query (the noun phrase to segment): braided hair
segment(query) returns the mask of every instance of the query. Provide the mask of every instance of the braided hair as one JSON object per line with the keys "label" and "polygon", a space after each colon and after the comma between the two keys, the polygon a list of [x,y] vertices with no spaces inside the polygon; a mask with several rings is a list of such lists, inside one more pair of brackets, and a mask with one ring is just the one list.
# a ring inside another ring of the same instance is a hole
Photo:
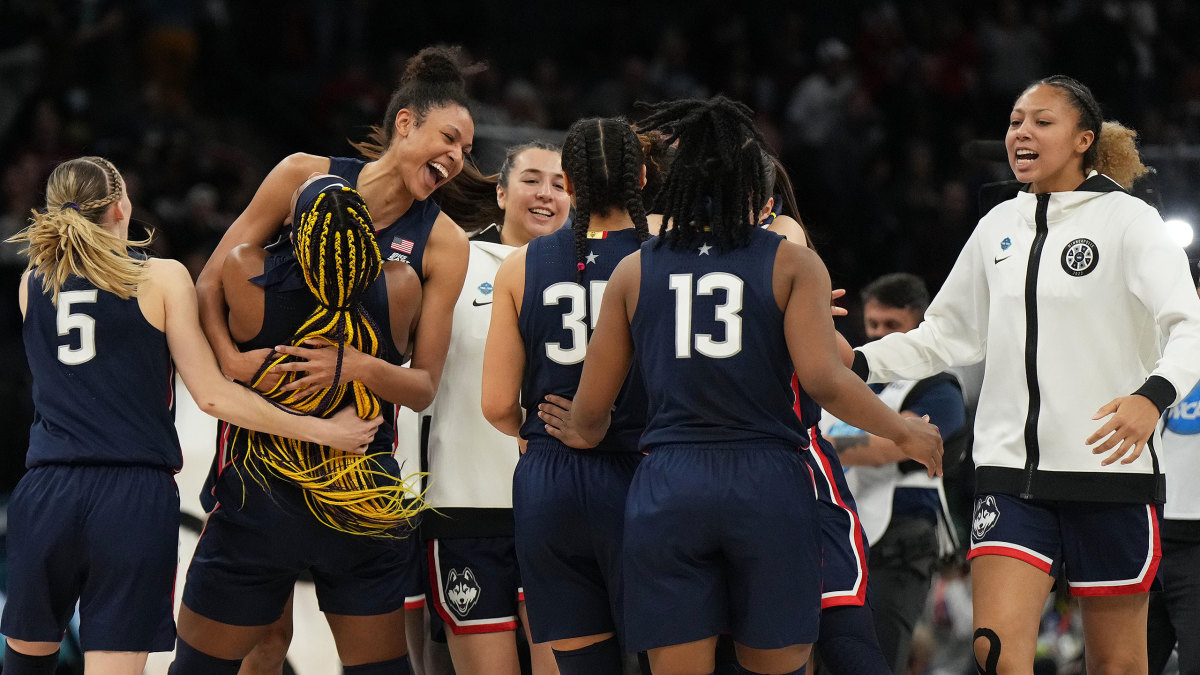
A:
{"label": "braided hair", "polygon": [[425,116],[431,109],[452,105],[460,106],[470,111],[471,107],[465,86],[465,78],[482,71],[487,67],[480,63],[464,65],[465,58],[461,46],[431,46],[423,49],[407,61],[399,86],[392,94],[381,125],[371,127],[367,140],[350,144],[365,157],[372,160],[380,158],[390,145],[394,134],[396,116],[401,109],[408,109],[413,112],[417,126],[423,123]]}
{"label": "braided hair", "polygon": [[614,209],[622,209],[629,213],[640,241],[644,241],[650,237],[640,183],[640,173],[645,161],[641,143],[628,122],[619,118],[590,118],[577,121],[569,129],[562,148],[562,167],[574,190],[576,212],[573,228],[578,270],[577,279],[581,280],[587,252],[587,234],[591,216],[595,214],[605,216]]}
{"label": "braided hair", "polygon": [[[324,417],[331,415],[349,397],[361,419],[371,419],[383,413],[379,398],[359,381],[344,382],[341,378],[342,356],[347,345],[369,355],[383,357],[388,350],[378,326],[359,301],[381,272],[382,260],[375,238],[371,217],[360,195],[351,188],[338,184],[323,188],[310,206],[299,204],[303,211],[295,218],[294,249],[307,286],[318,304],[289,340],[289,345],[301,345],[314,338],[336,346],[338,356],[333,385],[327,388],[313,388],[284,392],[280,388],[301,376],[294,372],[272,373],[276,366],[296,359],[285,355],[271,355],[251,380],[255,388],[276,377],[262,396],[288,410]],[[375,456],[347,454],[320,445],[246,430],[249,440],[246,464],[264,486],[267,471],[300,486],[312,515],[329,527],[353,534],[389,537],[407,533],[420,505],[419,497],[401,480],[383,469]]]}
{"label": "braided hair", "polygon": [[146,275],[145,262],[128,254],[128,247],[149,245],[149,239],[131,242],[106,231],[101,224],[109,208],[120,200],[124,193],[124,181],[112,163],[102,157],[87,156],[64,161],[55,167],[46,184],[46,209],[32,211],[29,226],[9,238],[8,242],[25,242],[28,246],[21,252],[28,256],[28,268],[41,278],[43,288],[56,306],[59,293],[68,276],[75,275],[86,279],[98,288],[112,293],[123,299],[131,298]]}
{"label": "braided hair", "polygon": [[719,249],[727,250],[745,245],[754,226],[753,213],[770,198],[771,183],[763,159],[763,139],[753,123],[751,109],[720,95],[708,100],[688,99],[645,106],[651,113],[638,124],[643,131],[661,130],[667,133],[666,143],[679,143],[671,168],[655,202],[655,211],[663,214],[664,231],[660,241],[674,248],[686,248],[699,245],[711,237]]}

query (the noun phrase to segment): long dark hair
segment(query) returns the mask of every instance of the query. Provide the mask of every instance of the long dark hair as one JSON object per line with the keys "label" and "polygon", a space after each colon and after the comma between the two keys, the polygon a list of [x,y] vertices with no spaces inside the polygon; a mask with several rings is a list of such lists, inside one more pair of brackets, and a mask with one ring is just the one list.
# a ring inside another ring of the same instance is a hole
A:
{"label": "long dark hair", "polygon": [[562,165],[574,191],[576,211],[573,227],[577,261],[581,278],[587,249],[587,232],[592,214],[606,215],[614,209],[623,209],[629,213],[640,241],[650,238],[640,182],[640,173],[645,161],[641,143],[628,122],[618,118],[590,118],[577,121],[569,129],[562,149]]}
{"label": "long dark hair", "polygon": [[694,246],[711,237],[719,248],[727,250],[745,245],[754,226],[752,213],[770,198],[771,181],[767,174],[762,137],[752,122],[752,111],[745,105],[720,96],[707,100],[690,99],[645,106],[651,113],[638,124],[645,131],[661,130],[667,133],[666,143],[679,144],[669,173],[655,202],[655,211],[663,214],[663,234],[661,240],[673,248]]}

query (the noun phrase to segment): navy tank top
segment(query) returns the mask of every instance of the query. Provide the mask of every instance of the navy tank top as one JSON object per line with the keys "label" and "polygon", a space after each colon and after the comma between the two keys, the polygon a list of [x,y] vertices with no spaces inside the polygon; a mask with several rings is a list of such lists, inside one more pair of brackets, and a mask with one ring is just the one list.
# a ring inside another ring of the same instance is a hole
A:
{"label": "navy tank top", "polygon": [[[549,393],[572,399],[577,390],[583,367],[587,343],[598,315],[605,286],[615,267],[624,257],[638,250],[639,242],[634,229],[605,232],[603,238],[588,238],[588,255],[580,284],[573,231],[567,226],[531,241],[527,247],[524,295],[518,322],[526,350],[526,366],[522,384],[521,399],[526,415],[521,431],[522,438],[550,437],[537,414],[537,407]],[[634,363],[615,404],[609,430],[595,450],[602,452],[637,452],[639,439],[646,419],[647,402],[641,377]]]}
{"label": "navy tank top", "polygon": [[746,246],[723,253],[709,243],[681,250],[648,242],[641,247],[641,280],[638,304],[631,325],[637,359],[642,368],[650,403],[650,416],[641,444],[645,451],[666,443],[736,442],[762,440],[782,441],[797,447],[807,447],[806,429],[793,408],[796,399],[791,385],[794,369],[784,336],[783,315],[775,300],[772,281],[775,256],[783,236],[755,228]]}
{"label": "navy tank top", "polygon": [[37,274],[29,275],[28,302],[23,328],[24,345],[33,379],[34,416],[26,467],[50,464],[139,465],[178,471],[182,466],[182,456],[174,421],[174,371],[165,334],[145,320],[136,298],[122,299],[77,276],[70,276],[63,285],[56,308]]}
{"label": "navy tank top", "polygon": [[[249,340],[238,345],[241,351],[270,348],[287,343],[317,305],[303,278],[302,270],[292,250],[269,253],[264,263],[264,273],[251,281],[264,288],[265,296],[263,323],[259,333]],[[406,357],[395,348],[390,326],[390,312],[385,275],[381,275],[369,286],[361,301],[362,308],[375,324],[385,350],[381,357],[390,363],[400,365]],[[247,437],[236,433],[237,427],[223,421],[218,426],[217,451],[200,497],[203,508],[210,512],[216,505],[216,485],[224,469],[236,460],[243,448],[234,447],[233,439]],[[368,449],[370,453],[391,453],[395,437],[395,405],[381,399],[381,414],[386,423],[380,425]],[[336,410],[353,404],[353,393],[348,391]]]}
{"label": "navy tank top", "polygon": [[[385,260],[407,262],[416,272],[423,285],[427,276],[423,268],[423,253],[428,241],[433,225],[441,211],[440,207],[431,199],[421,200],[415,200],[410,208],[401,216],[389,225],[376,229],[376,238],[381,254]],[[358,177],[367,161],[354,158],[331,157],[329,173],[346,179],[352,187],[357,188]]]}

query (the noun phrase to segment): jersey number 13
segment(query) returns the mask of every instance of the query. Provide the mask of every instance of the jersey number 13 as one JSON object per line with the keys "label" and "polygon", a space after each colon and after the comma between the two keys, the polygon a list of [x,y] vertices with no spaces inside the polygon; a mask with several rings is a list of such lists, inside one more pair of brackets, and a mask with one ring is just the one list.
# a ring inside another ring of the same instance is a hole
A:
{"label": "jersey number 13", "polygon": [[[743,306],[744,282],[739,276],[723,272],[712,272],[702,276],[693,284],[693,274],[673,274],[669,276],[669,286],[675,293],[675,358],[691,358],[693,346],[701,355],[713,358],[730,358],[742,350],[742,319],[739,313]],[[695,333],[692,323],[693,298],[700,295],[711,296],[718,290],[725,291],[725,302],[715,306],[715,320],[724,325],[725,339],[718,341],[711,334]]]}

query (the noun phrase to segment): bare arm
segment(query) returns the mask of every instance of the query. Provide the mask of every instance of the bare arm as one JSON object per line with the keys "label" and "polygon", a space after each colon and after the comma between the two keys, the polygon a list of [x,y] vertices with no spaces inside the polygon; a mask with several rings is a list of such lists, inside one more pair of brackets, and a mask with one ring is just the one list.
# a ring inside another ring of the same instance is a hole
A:
{"label": "bare arm", "polygon": [[882,403],[870,389],[844,365],[838,351],[828,303],[831,291],[829,278],[821,261],[814,253],[789,242],[782,242],[775,261],[775,288],[777,298],[787,298],[784,310],[785,334],[797,375],[803,388],[821,406],[848,423],[894,442],[910,457],[926,465],[931,475],[940,474],[942,446],[936,427],[920,420],[905,419]]}
{"label": "bare arm", "polygon": [[523,422],[523,412],[519,399],[525,363],[525,345],[519,330],[518,320],[520,303],[517,298],[523,299],[525,276],[526,250],[523,246],[502,262],[495,279],[494,298],[488,334],[485,346],[482,376],[482,410],[485,417],[498,431],[516,437]]}
{"label": "bare arm", "polygon": [[[351,346],[343,347],[339,375],[338,346],[323,340],[308,340],[302,346],[276,345],[275,352],[295,357],[299,360],[275,366],[273,372],[301,372],[305,375],[280,388],[280,391],[292,391],[310,387],[329,387],[339,376],[341,381],[358,381],[384,400],[416,410],[427,405],[433,394],[428,378],[423,372],[392,363],[382,358],[366,354]],[[415,272],[405,263],[384,263],[384,273],[387,277],[390,323],[395,349],[407,353],[421,311],[422,289]]]}
{"label": "bare arm", "polygon": [[434,224],[423,256],[425,281],[423,288],[421,319],[416,332],[415,348],[410,368],[422,378],[421,388],[424,393],[411,407],[415,410],[423,410],[431,403],[438,389],[449,347],[454,307],[460,294],[466,273],[469,256],[469,245],[466,234],[443,212]]}
{"label": "bare arm", "polygon": [[175,260],[152,260],[149,264],[151,276],[139,291],[139,300],[160,307],[169,348],[180,375],[199,408],[207,414],[246,428],[298,439],[349,451],[363,452],[373,437],[382,417],[369,421],[359,420],[350,408],[329,419],[294,415],[277,408],[248,389],[225,379],[221,373],[201,330],[197,317],[196,296],[186,269]]}
{"label": "bare arm", "polygon": [[615,269],[605,290],[597,325],[589,342],[581,380],[573,403],[557,396],[547,396],[548,404],[539,404],[539,415],[547,424],[547,432],[572,447],[581,448],[595,447],[604,437],[611,421],[611,409],[629,372],[633,356],[633,346],[630,323],[637,304],[640,285],[640,252],[635,252],[622,260]]}
{"label": "bare arm", "polygon": [[329,167],[328,158],[298,153],[283,159],[267,176],[246,208],[231,225],[224,235],[200,274],[196,284],[201,324],[205,334],[225,374],[240,381],[248,381],[266,357],[266,353],[241,354],[230,337],[222,284],[222,271],[225,259],[233,248],[241,244],[250,244],[261,247],[271,240],[288,217],[292,192],[312,173],[327,171]]}

